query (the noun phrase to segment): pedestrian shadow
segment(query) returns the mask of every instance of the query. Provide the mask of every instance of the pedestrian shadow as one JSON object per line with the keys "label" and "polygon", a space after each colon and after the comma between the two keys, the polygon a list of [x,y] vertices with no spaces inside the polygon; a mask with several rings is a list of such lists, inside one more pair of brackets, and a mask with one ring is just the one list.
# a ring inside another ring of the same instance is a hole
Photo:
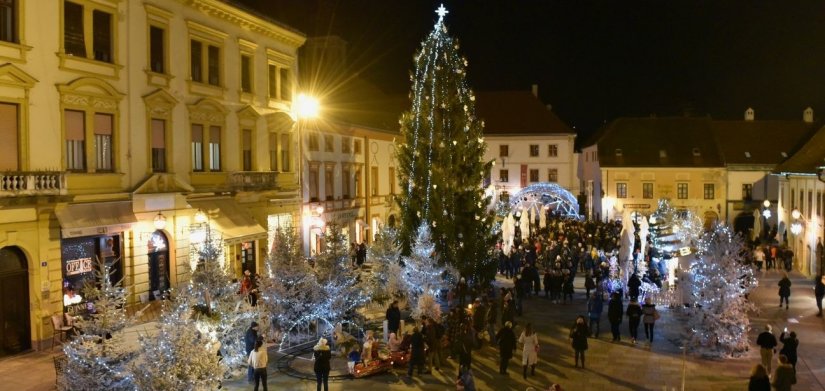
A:
{"label": "pedestrian shadow", "polygon": [[626,380],[605,374],[593,371],[589,369],[584,369],[582,370],[594,375],[605,379],[609,381],[612,386],[620,386],[625,387],[631,390],[638,391],[657,391],[657,390],[637,385],[630,382]]}

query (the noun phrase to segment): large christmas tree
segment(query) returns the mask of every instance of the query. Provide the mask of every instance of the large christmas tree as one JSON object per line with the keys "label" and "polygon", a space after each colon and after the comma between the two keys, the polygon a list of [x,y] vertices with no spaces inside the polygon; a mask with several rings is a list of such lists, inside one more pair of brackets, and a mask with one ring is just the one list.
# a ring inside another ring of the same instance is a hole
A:
{"label": "large christmas tree", "polygon": [[490,252],[493,242],[491,231],[492,218],[488,215],[481,185],[490,168],[482,159],[486,146],[483,139],[483,122],[475,115],[475,97],[466,80],[467,60],[459,53],[457,41],[448,35],[444,19],[447,12],[442,6],[438,10],[439,17],[433,30],[422,44],[420,51],[414,56],[415,68],[412,76],[411,109],[401,116],[401,136],[396,145],[402,194],[399,200],[401,219],[400,239],[404,253],[408,254],[421,222],[431,225],[432,236],[439,259],[456,267],[462,276],[474,278],[483,282],[493,277],[495,268]]}

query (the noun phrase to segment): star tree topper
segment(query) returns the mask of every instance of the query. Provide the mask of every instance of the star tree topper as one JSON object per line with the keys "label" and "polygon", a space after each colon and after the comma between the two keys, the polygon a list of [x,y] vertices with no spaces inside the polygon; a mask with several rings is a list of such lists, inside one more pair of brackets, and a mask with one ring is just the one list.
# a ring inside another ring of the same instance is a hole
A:
{"label": "star tree topper", "polygon": [[443,20],[444,16],[449,13],[442,3],[436,11],[436,15],[437,13],[439,16],[438,24],[439,23],[440,24]]}

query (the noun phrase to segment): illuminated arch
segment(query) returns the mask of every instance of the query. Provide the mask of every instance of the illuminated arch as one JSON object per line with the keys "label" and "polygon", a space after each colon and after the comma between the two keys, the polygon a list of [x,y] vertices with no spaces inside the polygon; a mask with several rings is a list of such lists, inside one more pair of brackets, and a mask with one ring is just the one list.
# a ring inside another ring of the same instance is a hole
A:
{"label": "illuminated arch", "polygon": [[530,210],[532,214],[536,213],[544,207],[562,218],[573,219],[581,219],[582,217],[579,213],[579,206],[576,197],[567,190],[557,184],[543,182],[529,185],[510,197],[509,203],[511,211],[515,211],[523,209]]}

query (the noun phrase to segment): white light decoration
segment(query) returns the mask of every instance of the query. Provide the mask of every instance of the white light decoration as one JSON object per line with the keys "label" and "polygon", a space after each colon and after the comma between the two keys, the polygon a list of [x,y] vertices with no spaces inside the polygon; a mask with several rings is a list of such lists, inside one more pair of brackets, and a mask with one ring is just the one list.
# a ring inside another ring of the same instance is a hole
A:
{"label": "white light decoration", "polygon": [[795,219],[799,219],[801,216],[801,212],[797,209],[793,209],[792,213],[792,217]]}
{"label": "white light decoration", "polygon": [[510,206],[511,210],[519,210],[523,209],[532,210],[535,214],[540,210],[550,210],[565,219],[575,219],[579,220],[583,217],[578,214],[579,206],[576,197],[571,193],[557,184],[553,183],[534,183],[520,190],[510,198]]}
{"label": "white light decoration", "polygon": [[766,209],[762,211],[762,216],[766,219],[770,219],[772,215],[771,211],[768,209]]}
{"label": "white light decoration", "polygon": [[791,231],[794,235],[798,235],[800,234],[802,230],[802,226],[801,223],[797,222],[795,222],[791,224]]}
{"label": "white light decoration", "polygon": [[156,230],[164,230],[166,227],[166,217],[159,211],[157,215],[155,217],[153,221],[154,226]]}
{"label": "white light decoration", "polygon": [[769,208],[771,204],[771,202],[767,199],[763,201],[763,207],[765,208]]}
{"label": "white light decoration", "polygon": [[207,222],[208,218],[205,212],[204,211],[199,209],[195,214],[194,217],[195,222],[199,224],[202,224]]}

